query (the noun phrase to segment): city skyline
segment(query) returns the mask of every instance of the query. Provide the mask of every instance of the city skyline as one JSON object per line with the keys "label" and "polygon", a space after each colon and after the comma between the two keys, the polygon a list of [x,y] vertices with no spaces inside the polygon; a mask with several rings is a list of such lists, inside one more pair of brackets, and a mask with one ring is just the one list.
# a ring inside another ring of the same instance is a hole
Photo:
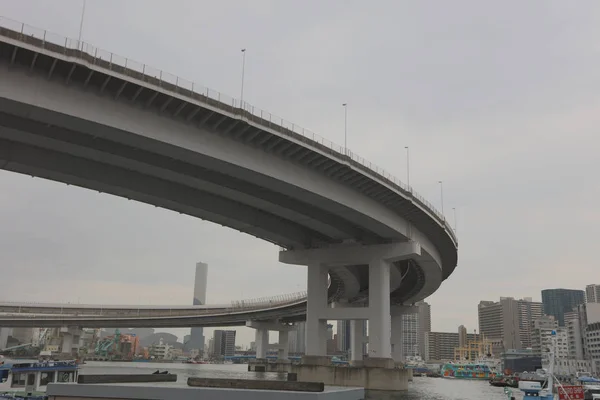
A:
{"label": "city skyline", "polygon": [[[338,104],[349,101],[348,146],[402,178],[406,173],[400,149],[411,146],[411,186],[441,210],[438,180],[444,180],[446,212],[456,206],[459,243],[459,264],[456,271],[428,301],[432,306],[432,331],[454,332],[457,326],[477,327],[476,304],[482,299],[531,296],[538,302],[541,289],[561,286],[584,290],[592,267],[580,248],[590,247],[599,232],[594,196],[598,191],[593,172],[600,166],[593,150],[599,143],[594,130],[599,121],[596,83],[600,60],[586,53],[599,29],[592,18],[598,14],[597,4],[584,2],[576,11],[556,4],[540,8],[515,2],[502,8],[463,1],[458,5],[439,5],[451,22],[432,16],[424,5],[387,5],[366,16],[360,6],[310,2],[299,7],[260,2],[252,8],[179,3],[179,7],[137,2],[88,2],[82,39],[232,95],[239,92],[239,47],[247,48],[245,99],[338,142],[343,142],[344,116]],[[43,180],[0,171],[0,263],[9,271],[3,293],[4,300],[129,304],[188,304],[194,272],[189,266],[201,259],[213,267],[207,295],[212,304],[305,290],[306,268],[278,264],[276,246],[210,223],[127,200]],[[80,10],[75,2],[44,2],[0,0],[4,16],[77,38]],[[491,12],[500,22],[475,36],[469,26]],[[259,29],[260,21],[297,13],[299,22]],[[388,22],[400,32],[391,39],[370,33]],[[226,36],[215,22],[225,12],[236,22]],[[566,32],[555,31],[554,25],[565,18],[576,27]],[[252,342],[254,331],[240,327],[239,343]],[[566,241],[556,232],[580,232],[578,242]],[[106,21],[117,12],[128,23],[116,23],[106,30]],[[360,37],[348,36],[357,22],[366,28]],[[152,25],[164,28],[158,37],[147,28]],[[190,329],[172,330],[181,339]],[[198,25],[195,15],[204,15],[208,21]],[[521,74],[525,65],[536,74]],[[280,37],[273,37],[272,29],[282,30]],[[550,51],[544,43],[557,43]]]}

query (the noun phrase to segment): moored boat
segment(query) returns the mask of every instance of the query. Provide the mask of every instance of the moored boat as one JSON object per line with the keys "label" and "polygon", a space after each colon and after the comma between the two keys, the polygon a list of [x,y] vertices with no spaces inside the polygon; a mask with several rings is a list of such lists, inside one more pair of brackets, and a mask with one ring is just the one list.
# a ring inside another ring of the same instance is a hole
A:
{"label": "moored boat", "polygon": [[0,366],[0,399],[6,399],[15,398],[32,400],[37,399],[43,399],[46,388],[49,383],[73,383],[77,382],[78,368],[76,361],[43,361],[41,362],[28,362],[10,363],[6,362]]}
{"label": "moored boat", "polygon": [[496,376],[496,372],[494,370],[490,369],[488,365],[481,363],[445,363],[441,369],[441,375],[445,378],[465,379],[480,380],[488,380]]}

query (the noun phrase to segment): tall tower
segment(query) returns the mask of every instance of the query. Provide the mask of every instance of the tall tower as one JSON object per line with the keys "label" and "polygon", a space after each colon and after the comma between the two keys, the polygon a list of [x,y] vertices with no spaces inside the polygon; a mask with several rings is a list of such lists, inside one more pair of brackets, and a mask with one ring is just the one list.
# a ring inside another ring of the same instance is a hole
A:
{"label": "tall tower", "polygon": [[[193,305],[206,305],[207,276],[208,274],[208,265],[199,261],[196,265],[194,290],[193,297]],[[190,340],[185,345],[185,350],[198,349],[203,354],[205,340],[202,327],[195,327],[191,329]]]}
{"label": "tall tower", "polygon": [[589,303],[600,303],[600,285],[596,284],[591,284],[586,286],[586,302]]}
{"label": "tall tower", "polygon": [[548,289],[542,290],[542,299],[544,311],[544,314],[554,316],[560,326],[565,326],[564,313],[566,312],[570,312],[581,304],[585,303],[585,292],[582,290],[576,290],[559,288],[557,289]]}

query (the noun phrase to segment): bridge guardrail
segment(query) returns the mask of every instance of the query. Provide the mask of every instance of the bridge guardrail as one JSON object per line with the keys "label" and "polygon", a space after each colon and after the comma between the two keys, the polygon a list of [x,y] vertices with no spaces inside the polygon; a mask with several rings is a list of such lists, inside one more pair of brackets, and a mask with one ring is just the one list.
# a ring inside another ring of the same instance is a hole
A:
{"label": "bridge guardrail", "polygon": [[[133,307],[129,308],[125,306],[121,309],[115,309],[114,306],[98,305],[88,311],[80,312],[72,311],[76,309],[82,310],[75,304],[64,304],[64,309],[58,304],[53,306],[54,310],[60,308],[60,313],[46,313],[42,312],[32,313],[26,311],[29,305],[31,308],[49,306],[47,304],[39,303],[35,303],[13,302],[14,307],[19,307],[19,312],[2,312],[2,305],[12,304],[9,302],[3,302],[0,305],[0,319],[4,316],[15,316],[20,318],[41,319],[54,319],[58,317],[83,317],[87,318],[102,317],[137,317],[194,316],[207,315],[219,313],[234,313],[280,307],[296,304],[306,299],[306,291],[268,297],[234,301],[221,307],[217,308],[196,309],[191,306],[188,308],[168,308],[157,310]],[[91,305],[82,305],[88,307]],[[127,311],[121,311],[127,308]]]}
{"label": "bridge guardrail", "polygon": [[21,41],[28,44],[76,58],[143,81],[151,83],[168,90],[185,95],[235,115],[244,120],[255,123],[278,132],[284,135],[317,147],[322,150],[376,177],[415,201],[425,210],[435,216],[457,245],[457,237],[444,216],[431,203],[393,175],[350,150],[306,129],[252,105],[164,71],[99,48],[83,41],[76,40],[0,16],[0,35]]}

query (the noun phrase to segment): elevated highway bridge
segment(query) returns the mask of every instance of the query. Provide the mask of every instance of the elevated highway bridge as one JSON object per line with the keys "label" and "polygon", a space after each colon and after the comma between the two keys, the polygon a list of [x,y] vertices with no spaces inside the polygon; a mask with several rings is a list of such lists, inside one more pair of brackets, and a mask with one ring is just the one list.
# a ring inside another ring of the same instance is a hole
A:
{"label": "elevated highway bridge", "polygon": [[[227,226],[280,246],[279,259],[282,263],[307,265],[307,299],[285,306],[288,319],[305,316],[307,323],[307,353],[316,356],[325,352],[326,319],[352,319],[355,332],[362,332],[361,324],[368,319],[371,357],[390,358],[393,310],[429,297],[453,272],[457,264],[457,239],[443,215],[410,187],[350,150],[336,145],[311,132],[260,109],[181,78],[75,40],[0,17],[0,169],[48,179],[151,204]],[[193,326],[202,316],[157,316],[151,326]],[[247,311],[244,317],[275,318],[281,314],[273,308]],[[236,318],[221,315],[218,323],[224,325],[240,323]],[[85,323],[93,324],[103,317],[96,316]],[[15,318],[0,323],[19,322]],[[50,320],[39,317],[36,323]],[[400,154],[403,149],[389,149]]]}

